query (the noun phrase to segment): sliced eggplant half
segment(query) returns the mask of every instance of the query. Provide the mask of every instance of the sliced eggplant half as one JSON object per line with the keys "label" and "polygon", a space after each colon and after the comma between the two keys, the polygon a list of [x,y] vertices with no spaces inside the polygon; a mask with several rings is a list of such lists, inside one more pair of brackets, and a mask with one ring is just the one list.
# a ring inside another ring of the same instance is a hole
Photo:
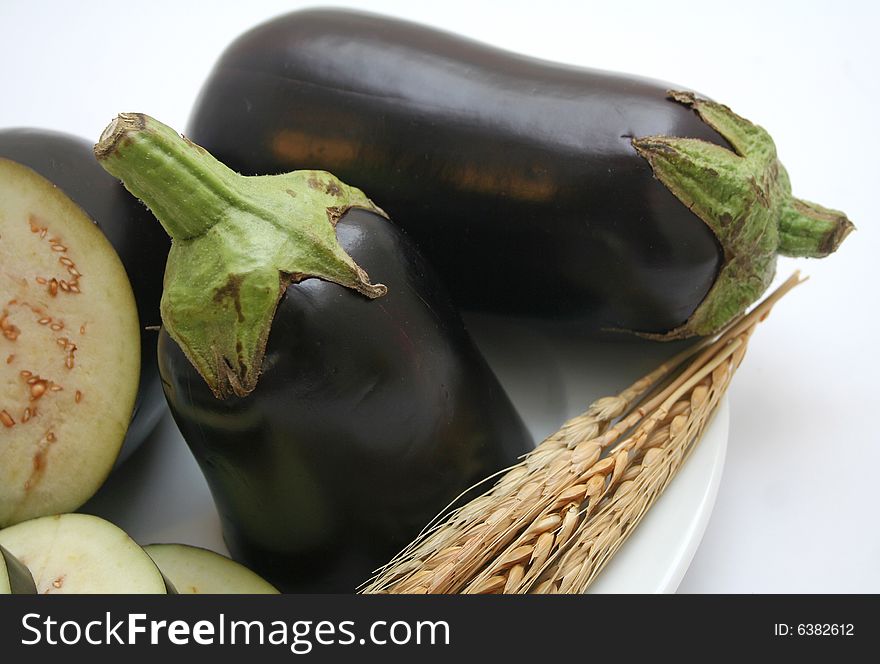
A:
{"label": "sliced eggplant half", "polygon": [[0,530],[0,545],[7,549],[31,571],[38,592],[43,594],[167,594],[165,580],[151,557],[123,531],[111,523],[93,515],[65,514],[37,518]]}
{"label": "sliced eggplant half", "polygon": [[138,386],[140,363],[140,337],[137,310],[126,272],[109,242],[86,214],[56,186],[30,169],[10,160],[0,159],[0,527],[40,516],[73,511],[95,493],[109,473],[118,454],[131,417]]}
{"label": "sliced eggplant half", "polygon": [[0,594],[36,594],[36,587],[33,578],[27,567],[7,550],[0,545]]}
{"label": "sliced eggplant half", "polygon": [[207,549],[181,544],[154,544],[143,547],[180,594],[278,594],[277,589],[252,571],[240,564],[226,557]]}

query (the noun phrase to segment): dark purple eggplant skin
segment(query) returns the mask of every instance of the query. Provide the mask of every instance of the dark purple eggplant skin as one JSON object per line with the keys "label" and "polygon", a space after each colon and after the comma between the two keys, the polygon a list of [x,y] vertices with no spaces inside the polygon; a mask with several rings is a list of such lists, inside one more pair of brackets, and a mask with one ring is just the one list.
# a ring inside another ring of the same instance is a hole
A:
{"label": "dark purple eggplant skin", "polygon": [[495,49],[454,35],[399,20],[341,10],[305,10],[283,16],[246,32],[225,51],[202,89],[186,135],[243,174],[273,174],[303,168],[327,170],[364,191],[408,232],[443,278],[457,305],[464,310],[579,322],[592,328],[614,328],[661,333],[682,324],[702,301],[722,264],[723,252],[711,230],[655,178],[648,163],[633,149],[630,138],[659,135],[699,138],[727,147],[728,143],[685,106],[666,98],[670,86],[651,80],[551,63]]}
{"label": "dark purple eggplant skin", "polygon": [[160,325],[159,304],[161,296],[165,262],[171,241],[148,209],[128,193],[118,181],[103,170],[94,157],[91,143],[72,135],[43,129],[20,128],[0,130],[0,156],[27,166],[53,183],[78,205],[98,226],[116,251],[127,273],[135,298],[142,330],[140,347],[141,361],[140,383],[133,416],[118,460],[124,460],[143,442],[165,412],[165,408],[156,359],[157,332],[146,327]]}
{"label": "dark purple eggplant skin", "polygon": [[388,286],[388,294],[372,300],[342,286],[312,278],[287,287],[275,314],[258,383],[248,397],[217,399],[174,341],[162,330],[159,345],[159,366],[168,403],[180,429],[208,481],[223,524],[224,538],[233,556],[286,592],[351,592],[408,543],[439,512],[470,486],[508,465],[533,447],[532,439],[498,381],[472,341],[441,282],[402,231],[376,213],[353,208],[343,215],[336,227],[340,244],[374,279]]}

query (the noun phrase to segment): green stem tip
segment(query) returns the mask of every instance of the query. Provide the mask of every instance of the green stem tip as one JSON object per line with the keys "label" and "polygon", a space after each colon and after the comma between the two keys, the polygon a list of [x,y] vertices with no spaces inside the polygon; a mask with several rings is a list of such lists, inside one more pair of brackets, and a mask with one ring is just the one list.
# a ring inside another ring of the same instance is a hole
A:
{"label": "green stem tip", "polygon": [[777,254],[798,257],[824,257],[835,251],[854,227],[846,215],[793,197],[787,173],[778,159],[774,142],[764,129],[737,115],[727,107],[687,92],[669,91],[669,98],[694,109],[699,117],[729,142],[733,151],[699,139],[664,136],[651,136],[632,139],[632,146],[650,165],[656,177],[713,231],[723,251],[722,266],[713,285],[704,299],[687,321],[665,334],[644,336],[667,339],[713,334],[760,297],[773,279]]}
{"label": "green stem tip", "polygon": [[363,193],[323,171],[298,171],[281,175],[246,177],[235,173],[198,146],[151,117],[140,114],[121,114],[106,128],[94,150],[98,162],[150,208],[173,240],[167,262],[161,308],[162,323],[218,398],[248,395],[257,384],[268,335],[280,297],[291,283],[314,277],[339,284],[372,299],[386,294],[386,287],[371,282],[368,276],[340,246],[334,224],[351,207],[363,208],[385,216]]}

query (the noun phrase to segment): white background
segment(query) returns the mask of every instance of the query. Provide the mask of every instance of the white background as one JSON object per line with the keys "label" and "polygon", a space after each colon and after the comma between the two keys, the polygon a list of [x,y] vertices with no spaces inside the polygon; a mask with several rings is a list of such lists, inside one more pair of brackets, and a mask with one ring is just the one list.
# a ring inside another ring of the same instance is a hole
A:
{"label": "white background", "polygon": [[[812,278],[786,299],[756,334],[747,357],[730,390],[731,424],[727,463],[713,517],[679,592],[880,592],[880,470],[877,328],[878,210],[871,202],[878,189],[878,88],[880,13],[873,2],[686,2],[670,0],[643,2],[392,2],[342,3],[432,24],[509,49],[552,60],[645,75],[691,87],[725,103],[771,131],[798,196],[846,211],[859,228],[836,255],[824,261],[780,260],[780,278],[797,266]],[[218,54],[234,37],[257,22],[308,3],[260,1],[39,2],[1,0],[0,5],[0,127],[41,125],[94,139],[118,111],[143,111],[182,129],[194,99]]]}

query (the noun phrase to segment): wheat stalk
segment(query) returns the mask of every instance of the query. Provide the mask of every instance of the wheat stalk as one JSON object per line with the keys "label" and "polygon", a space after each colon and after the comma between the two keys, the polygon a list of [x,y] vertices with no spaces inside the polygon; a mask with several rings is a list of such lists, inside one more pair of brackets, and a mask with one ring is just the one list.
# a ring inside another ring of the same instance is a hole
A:
{"label": "wheat stalk", "polygon": [[363,591],[369,593],[478,593],[583,592],[629,535],[687,458],[718,404],[742,358],[752,331],[782,296],[800,282],[796,273],[748,314],[735,321],[714,340],[706,339],[672,358],[617,395],[596,400],[583,414],[570,420],[506,473],[488,491],[461,507],[440,516],[412,543],[377,573]]}

